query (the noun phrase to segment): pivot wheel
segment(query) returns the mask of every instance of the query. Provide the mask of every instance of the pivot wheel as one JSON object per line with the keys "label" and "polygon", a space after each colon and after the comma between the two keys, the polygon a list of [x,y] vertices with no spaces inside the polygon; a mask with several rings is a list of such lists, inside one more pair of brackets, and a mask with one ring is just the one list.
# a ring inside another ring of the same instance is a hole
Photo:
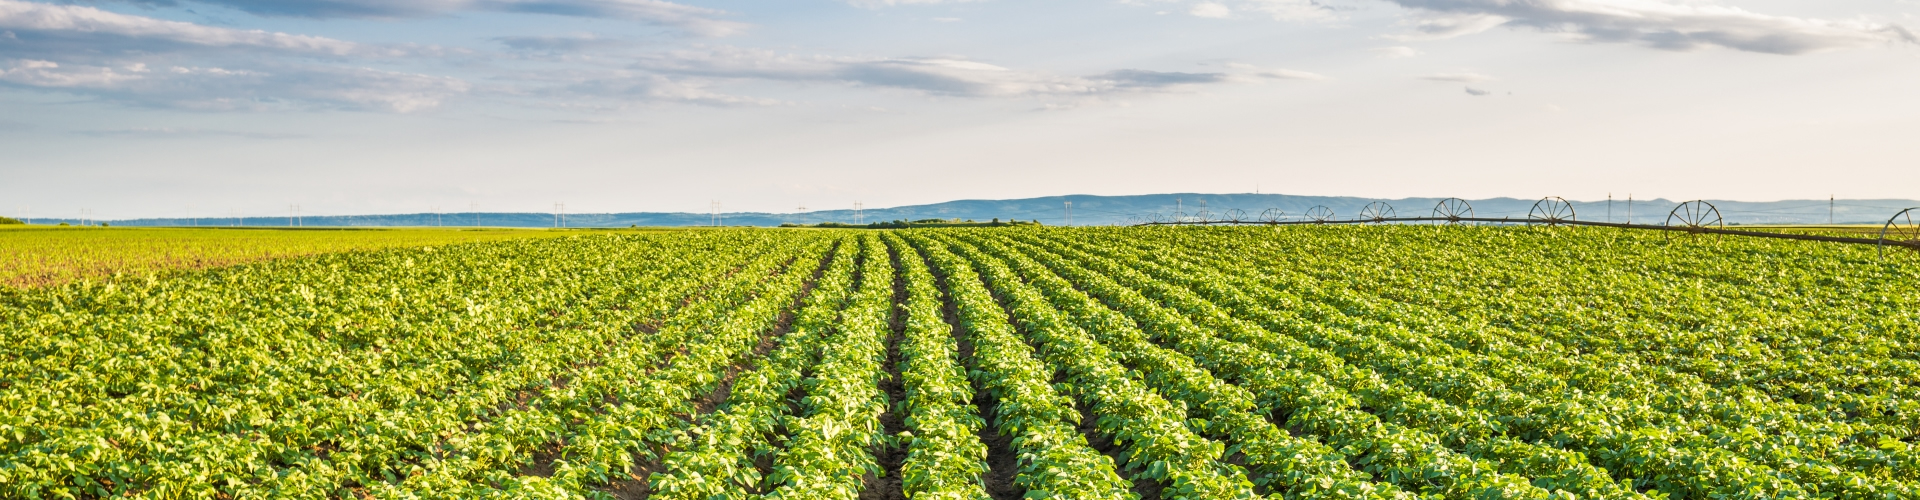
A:
{"label": "pivot wheel", "polygon": [[[1700,234],[1709,229],[1719,230],[1724,228],[1722,216],[1715,206],[1703,200],[1684,202],[1671,211],[1665,223],[1665,227],[1680,229],[1689,235]],[[1670,232],[1669,237],[1673,237],[1676,233]]]}
{"label": "pivot wheel", "polygon": [[1378,223],[1385,222],[1396,215],[1392,206],[1384,202],[1380,202],[1376,201],[1368,204],[1360,211],[1360,219]]}
{"label": "pivot wheel", "polygon": [[1889,246],[1896,248],[1903,247],[1910,250],[1920,251],[1920,225],[1916,225],[1915,219],[1920,217],[1920,206],[1903,210],[1890,219],[1883,227],[1879,240],[1880,254],[1884,257]]}
{"label": "pivot wheel", "polygon": [[1308,220],[1319,223],[1331,222],[1334,218],[1335,214],[1333,210],[1324,206],[1316,206],[1309,209],[1305,212],[1304,217]]}
{"label": "pivot wheel", "polygon": [[1239,209],[1235,208],[1223,212],[1222,217],[1225,221],[1236,224],[1242,223],[1247,221],[1245,212]]}
{"label": "pivot wheel", "polygon": [[1286,214],[1283,210],[1276,208],[1271,208],[1264,211],[1260,214],[1260,221],[1267,223],[1276,223],[1286,221]]}
{"label": "pivot wheel", "polygon": [[1548,197],[1536,202],[1530,210],[1527,218],[1529,226],[1542,224],[1552,227],[1576,220],[1576,213],[1571,203],[1561,197]]}
{"label": "pivot wheel", "polygon": [[1445,225],[1453,225],[1461,223],[1461,219],[1474,217],[1473,209],[1467,201],[1457,198],[1447,198],[1439,202],[1433,210],[1433,217],[1446,219]]}

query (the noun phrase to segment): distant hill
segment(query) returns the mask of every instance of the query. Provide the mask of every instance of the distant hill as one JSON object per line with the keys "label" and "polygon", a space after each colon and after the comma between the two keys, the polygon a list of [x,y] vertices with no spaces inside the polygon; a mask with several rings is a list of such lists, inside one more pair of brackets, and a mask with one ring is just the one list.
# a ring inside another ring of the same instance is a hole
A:
{"label": "distant hill", "polygon": [[[1108,225],[1150,220],[1154,213],[1169,219],[1177,213],[1192,217],[1204,212],[1217,219],[1236,209],[1252,220],[1271,209],[1296,219],[1313,207],[1327,207],[1338,218],[1354,218],[1368,203],[1385,202],[1400,216],[1427,216],[1442,198],[1383,199],[1269,194],[1222,194],[1178,193],[1122,196],[1071,195],[1009,200],[959,200],[940,203],[864,210],[865,222],[931,219],[991,220],[996,219],[1037,220],[1048,225],[1066,224],[1066,203],[1071,201],[1073,225]],[[632,213],[566,214],[563,220],[550,213],[470,213],[337,216],[219,218],[185,219],[145,219],[106,221],[117,226],[256,226],[369,227],[474,226],[501,227],[556,227],[699,226],[712,224],[709,213],[638,212]],[[1767,202],[1709,201],[1719,207],[1727,224],[1823,224],[1829,221],[1828,200],[1795,200]],[[1579,220],[1627,222],[1630,209],[1633,222],[1660,223],[1678,202],[1664,199],[1636,200],[1630,205],[1624,200],[1606,201],[1573,202]],[[731,226],[776,226],[783,223],[856,222],[854,210],[824,210],[797,214],[739,212],[722,214],[723,224]],[[1832,220],[1836,223],[1880,223],[1904,208],[1920,206],[1920,200],[1842,200],[1833,205]],[[1507,198],[1468,200],[1477,216],[1524,218],[1536,200]],[[34,219],[35,223],[78,222],[72,220]]]}

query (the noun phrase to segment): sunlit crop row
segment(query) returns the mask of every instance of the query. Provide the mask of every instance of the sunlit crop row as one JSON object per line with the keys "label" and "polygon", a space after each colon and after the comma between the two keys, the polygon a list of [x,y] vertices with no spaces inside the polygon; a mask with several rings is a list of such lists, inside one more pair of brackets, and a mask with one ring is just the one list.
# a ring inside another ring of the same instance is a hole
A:
{"label": "sunlit crop row", "polygon": [[1388,226],[1359,228],[1004,228],[841,231],[716,230],[482,242],[329,254],[162,275],[133,275],[7,291],[0,303],[0,498],[545,497],[732,499],[887,497],[977,500],[991,498],[1557,499],[1920,498],[1920,271],[1859,249],[1806,242],[1669,238],[1605,229]]}

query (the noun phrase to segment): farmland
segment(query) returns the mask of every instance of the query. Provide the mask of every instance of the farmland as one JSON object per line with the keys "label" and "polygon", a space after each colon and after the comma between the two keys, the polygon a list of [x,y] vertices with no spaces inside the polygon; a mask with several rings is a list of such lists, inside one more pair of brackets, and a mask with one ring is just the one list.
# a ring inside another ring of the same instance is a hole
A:
{"label": "farmland", "polygon": [[0,225],[0,286],[43,286],[83,279],[97,279],[120,275],[137,275],[216,267],[264,260],[349,251],[523,238],[562,236],[570,233],[520,230],[356,230],[316,229],[304,230],[213,228],[92,228]]}
{"label": "farmland", "polygon": [[726,230],[392,241],[240,258],[158,275],[57,279],[0,294],[0,498],[301,498],[1003,498],[1549,499],[1920,498],[1920,257],[1880,258],[1873,247],[1741,238],[1673,237],[1603,228],[1372,226],[1368,227],[821,230]]}

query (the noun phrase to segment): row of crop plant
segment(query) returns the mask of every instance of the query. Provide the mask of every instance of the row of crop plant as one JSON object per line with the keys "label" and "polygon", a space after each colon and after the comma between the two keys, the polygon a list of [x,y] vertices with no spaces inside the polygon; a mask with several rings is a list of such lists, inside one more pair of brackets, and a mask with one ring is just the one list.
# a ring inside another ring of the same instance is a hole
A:
{"label": "row of crop plant", "polygon": [[[1918,498],[1916,345],[1898,292],[1845,294],[1855,283],[1745,266],[1701,270],[1680,244],[1654,252],[1592,230],[1379,228],[943,229],[872,232],[738,230],[603,236],[390,250],[261,263],[187,275],[74,284],[0,294],[0,403],[0,497],[588,497],[857,499],[891,493],[918,499],[1034,498],[1523,499]],[[1720,248],[1789,263],[1812,259],[1788,245],[1734,243]],[[1730,313],[1694,302],[1664,308],[1658,297],[1741,302]],[[1845,278],[1912,287],[1875,270],[1853,270]],[[1591,255],[1602,263],[1557,267],[1548,256]],[[1353,255],[1313,250],[1383,246]],[[900,381],[900,401],[883,390],[891,377]],[[877,458],[898,449],[897,466]]]}

